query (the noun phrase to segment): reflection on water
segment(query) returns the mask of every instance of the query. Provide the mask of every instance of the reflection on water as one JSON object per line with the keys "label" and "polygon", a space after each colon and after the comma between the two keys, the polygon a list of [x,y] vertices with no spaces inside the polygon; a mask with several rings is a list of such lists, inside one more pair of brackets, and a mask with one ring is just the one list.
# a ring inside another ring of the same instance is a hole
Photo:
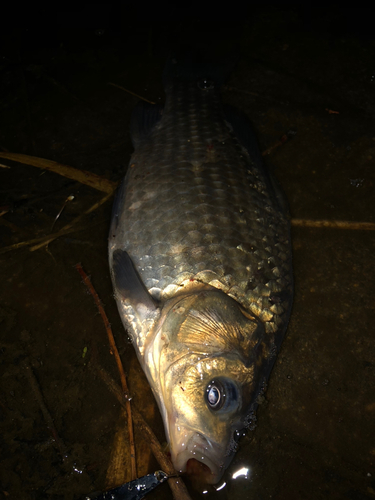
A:
{"label": "reflection on water", "polygon": [[245,477],[243,478],[248,479],[248,474],[250,470],[249,468],[243,467],[242,468],[238,470],[234,473],[232,475],[232,479],[236,479],[240,477]]}
{"label": "reflection on water", "polygon": [[225,480],[224,482],[215,487],[216,491],[219,491],[223,489],[224,487],[225,489],[226,484]]}

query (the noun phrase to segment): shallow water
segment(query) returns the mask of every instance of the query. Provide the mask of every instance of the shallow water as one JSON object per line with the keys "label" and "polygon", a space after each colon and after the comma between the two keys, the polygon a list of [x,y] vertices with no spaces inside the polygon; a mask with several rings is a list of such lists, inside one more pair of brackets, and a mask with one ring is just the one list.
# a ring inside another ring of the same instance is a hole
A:
{"label": "shallow water", "polygon": [[[165,439],[161,422],[146,381],[122,327],[113,297],[107,262],[107,237],[111,207],[111,200],[85,218],[83,228],[31,253],[28,246],[0,254],[0,434],[0,498],[75,499],[105,487],[107,470],[121,409],[102,381],[89,368],[89,362],[101,365],[118,380],[102,321],[74,266],[81,262],[105,305],[129,379],[130,392],[162,443]],[[217,493],[194,494],[197,498],[258,499],[369,499],[375,497],[374,391],[374,273],[375,231],[292,227],[296,295],[288,332],[257,414],[257,426],[244,440],[226,475],[226,486]],[[241,24],[240,60],[223,92],[223,100],[244,110],[253,122],[262,150],[269,148],[290,128],[297,132],[294,138],[265,157],[266,164],[273,169],[288,198],[292,218],[374,222],[375,133],[372,120],[374,113],[374,41],[361,39],[356,31],[328,29],[338,21],[331,13],[306,26],[296,12],[264,8]],[[1,145],[2,149],[41,157],[90,171],[114,181],[122,179],[132,148],[128,130],[131,112],[138,98],[106,84],[112,81],[157,103],[164,99],[161,81],[167,25],[162,23],[150,34],[149,24],[135,26],[124,16],[115,29],[109,25],[101,35],[95,23],[72,26],[68,18],[55,29],[41,25],[10,35],[1,64]],[[0,159],[11,169],[0,168],[1,202],[0,233],[1,248],[50,233],[54,219],[69,195],[74,194],[54,226],[57,231],[99,200],[104,194],[55,174]],[[30,365],[68,457],[64,462],[31,385],[26,368]],[[139,430],[135,429],[142,475],[160,468],[147,454]],[[167,484],[147,498],[170,498]],[[235,27],[232,23],[222,38],[223,45],[231,43]],[[233,478],[244,467],[247,472]]]}

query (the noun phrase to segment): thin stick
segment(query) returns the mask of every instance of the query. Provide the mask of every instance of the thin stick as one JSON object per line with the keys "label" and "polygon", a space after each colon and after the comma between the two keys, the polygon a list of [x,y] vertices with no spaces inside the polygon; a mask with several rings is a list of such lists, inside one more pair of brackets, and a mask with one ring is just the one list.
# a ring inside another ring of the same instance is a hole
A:
{"label": "thin stick", "polygon": [[85,228],[81,227],[75,228],[63,229],[56,233],[52,235],[40,237],[29,240],[23,241],[0,249],[0,255],[16,249],[31,245],[37,243],[43,242],[43,245],[61,236],[74,232],[81,230],[88,229],[89,226],[85,227]]}
{"label": "thin stick", "polygon": [[72,179],[103,192],[112,193],[118,184],[114,182],[87,171],[78,169],[49,160],[32,156],[21,154],[0,152],[0,158],[8,159],[20,163],[29,165],[56,173],[67,178]]}
{"label": "thin stick", "polygon": [[73,226],[82,218],[95,210],[100,206],[106,202],[112,195],[111,193],[105,196],[82,214],[77,217],[70,223],[66,225],[59,231],[55,233],[49,235],[20,242],[0,249],[0,255],[8,252],[22,247],[31,245],[36,244],[35,246],[31,247],[30,251],[34,251],[38,249],[56,239],[61,236],[74,232],[81,230],[85,230],[91,227],[97,226],[97,223],[90,226],[73,228]]}
{"label": "thin stick", "polygon": [[70,231],[73,226],[85,216],[89,214],[98,208],[108,200],[112,195],[112,193],[108,193],[110,194],[105,195],[101,200],[93,205],[82,214],[76,217],[73,221],[68,224],[64,226],[60,232],[53,235],[46,236],[43,242],[30,248],[30,251],[34,251],[48,244],[55,239],[64,231]]}
{"label": "thin stick", "polygon": [[299,227],[304,227],[327,228],[332,228],[352,230],[375,230],[375,223],[367,222],[353,222],[349,221],[327,220],[314,220],[296,219],[292,219],[291,222],[292,226]]}
{"label": "thin stick", "polygon": [[287,133],[283,134],[283,136],[274,144],[262,152],[262,156],[270,155],[272,151],[279,147],[283,145],[297,134],[294,130],[289,130]]}
{"label": "thin stick", "polygon": [[120,356],[119,355],[110,324],[107,316],[102,305],[101,301],[90,280],[80,264],[76,264],[76,268],[83,279],[93,298],[100,313],[106,329],[110,346],[111,352],[115,357],[116,362],[120,377],[123,394],[122,395],[125,400],[125,406],[127,414],[128,428],[130,449],[132,476],[132,480],[137,478],[135,454],[135,448],[133,426],[131,407],[129,396],[129,392],[125,375]]}
{"label": "thin stick", "polygon": [[136,94],[121,86],[110,82],[107,83],[112,86],[113,86],[122,90],[142,100],[151,104],[155,105],[155,102],[153,102],[137,94]]}
{"label": "thin stick", "polygon": [[[111,197],[113,193],[111,192],[103,197],[101,200],[93,205],[82,214],[78,216],[70,223],[66,225],[59,231],[50,235],[32,239],[14,244],[4,248],[0,249],[0,255],[9,251],[17,249],[22,247],[31,245],[36,244],[36,245],[30,248],[30,251],[34,251],[46,245],[57,238],[63,235],[83,229],[83,228],[74,228],[73,226],[85,216],[89,214],[95,210],[107,201]],[[86,230],[89,226],[84,228]]]}
{"label": "thin stick", "polygon": [[[135,407],[133,403],[132,413],[134,421],[137,425],[143,431],[142,436],[149,444],[153,453],[161,468],[169,475],[176,475],[177,473],[168,457],[163,453],[161,445],[157,438],[139,411]],[[121,406],[125,408],[125,404],[121,390],[117,383],[113,380],[107,372],[96,364],[94,365],[90,363],[89,367],[97,373],[107,386],[112,393],[116,398]],[[169,477],[168,482],[171,489],[173,496],[176,500],[191,500],[191,498],[184,483],[180,477]]]}
{"label": "thin stick", "polygon": [[58,434],[52,417],[46,405],[40,388],[31,366],[27,359],[24,363],[25,371],[35,397],[38,403],[48,427],[59,451],[64,462],[67,457],[67,449],[64,443],[61,439]]}
{"label": "thin stick", "polygon": [[65,201],[62,207],[56,216],[51,227],[51,232],[56,222],[59,218],[63,211],[65,207],[68,202],[74,200],[74,195],[70,195]]}

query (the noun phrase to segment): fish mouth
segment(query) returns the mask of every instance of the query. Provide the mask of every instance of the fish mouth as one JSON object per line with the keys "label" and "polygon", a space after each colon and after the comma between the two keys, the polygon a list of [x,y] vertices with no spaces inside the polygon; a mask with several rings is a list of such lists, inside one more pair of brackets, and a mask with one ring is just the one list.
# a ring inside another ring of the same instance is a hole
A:
{"label": "fish mouth", "polygon": [[177,471],[184,473],[203,483],[210,484],[215,484],[220,480],[225,468],[223,459],[225,454],[224,449],[215,443],[213,443],[201,434],[195,431],[178,427],[177,432],[170,436],[170,442],[172,463]]}

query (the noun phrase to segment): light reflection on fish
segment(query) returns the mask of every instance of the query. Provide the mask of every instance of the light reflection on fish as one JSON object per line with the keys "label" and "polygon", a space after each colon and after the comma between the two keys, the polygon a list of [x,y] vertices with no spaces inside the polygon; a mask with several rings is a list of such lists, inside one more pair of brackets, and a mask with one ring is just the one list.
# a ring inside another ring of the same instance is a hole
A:
{"label": "light reflection on fish", "polygon": [[259,151],[246,121],[240,113],[222,106],[218,94],[217,74],[210,68],[194,67],[188,70],[174,61],[169,63],[165,79],[166,107],[139,106],[133,115],[132,134],[135,149],[125,178],[114,205],[109,241],[109,259],[112,279],[120,316],[133,342],[162,414],[173,463],[177,471],[194,473],[198,469],[208,483],[217,483],[237,448],[238,438],[249,425],[257,405],[257,398],[263,391],[286,329],[292,302],[292,277],[289,221],[283,198],[275,182],[263,168]]}

